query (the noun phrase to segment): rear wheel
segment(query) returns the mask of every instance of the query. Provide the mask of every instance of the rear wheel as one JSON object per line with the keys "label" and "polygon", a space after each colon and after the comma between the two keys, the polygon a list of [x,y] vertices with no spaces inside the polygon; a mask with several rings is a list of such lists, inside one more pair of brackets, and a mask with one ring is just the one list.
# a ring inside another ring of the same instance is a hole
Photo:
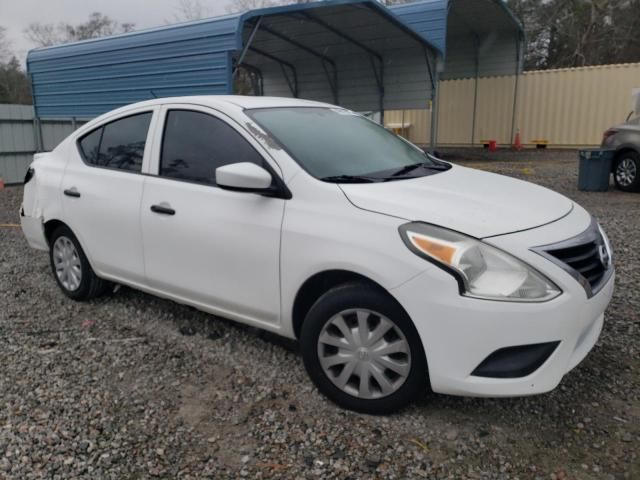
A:
{"label": "rear wheel", "polygon": [[617,188],[624,191],[640,191],[640,153],[630,151],[622,154],[617,158],[614,170],[614,178]]}
{"label": "rear wheel", "polygon": [[410,403],[426,391],[428,374],[426,360],[418,334],[407,314],[392,298],[378,288],[363,284],[350,284],[335,288],[322,296],[310,310],[302,326],[301,344],[305,366],[310,376],[321,392],[340,406],[363,413],[380,414],[396,411]]}
{"label": "rear wheel", "polygon": [[78,301],[88,300],[104,294],[108,289],[109,283],[95,275],[76,237],[68,227],[62,225],[55,229],[50,238],[50,261],[54,276],[59,286],[68,297]]}

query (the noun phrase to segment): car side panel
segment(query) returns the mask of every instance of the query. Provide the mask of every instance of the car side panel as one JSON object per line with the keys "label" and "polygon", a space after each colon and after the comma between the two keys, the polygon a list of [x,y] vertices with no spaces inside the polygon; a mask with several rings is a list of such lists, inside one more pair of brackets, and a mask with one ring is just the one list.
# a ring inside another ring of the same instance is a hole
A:
{"label": "car side panel", "polygon": [[35,172],[33,178],[24,186],[23,201],[20,212],[22,230],[29,244],[33,248],[46,251],[49,247],[44,234],[44,224],[50,220],[62,220],[63,216],[61,200],[61,184],[68,159],[67,150],[67,144],[64,142],[52,152],[41,153],[34,155],[34,160],[30,166]]}
{"label": "car side panel", "polygon": [[389,291],[425,271],[436,267],[421,259],[404,247],[398,229],[407,220],[361,210],[351,204],[338,185],[316,181],[304,172],[298,175],[294,181],[289,184],[294,200],[286,205],[282,236],[281,270],[283,325],[283,334],[293,338],[292,312],[297,293],[306,280],[319,273],[332,270],[344,270],[367,277]]}

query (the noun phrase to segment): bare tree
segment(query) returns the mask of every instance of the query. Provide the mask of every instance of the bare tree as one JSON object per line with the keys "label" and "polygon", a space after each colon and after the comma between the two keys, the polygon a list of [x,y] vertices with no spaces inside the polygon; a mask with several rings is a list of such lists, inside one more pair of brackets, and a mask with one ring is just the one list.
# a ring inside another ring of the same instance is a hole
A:
{"label": "bare tree", "polygon": [[21,64],[11,50],[11,43],[7,37],[5,28],[0,25],[0,103],[10,103],[27,104],[31,103],[31,98],[30,85],[26,74],[23,70]]}
{"label": "bare tree", "polygon": [[279,4],[288,3],[294,3],[274,0],[234,0],[234,2],[226,7],[226,9],[229,13],[233,13],[246,11],[261,8],[265,8],[275,6]]}
{"label": "bare tree", "polygon": [[314,0],[235,0],[231,5],[227,6],[227,12],[232,13],[241,12],[255,9],[271,7],[279,5],[312,3],[310,2]]}
{"label": "bare tree", "polygon": [[25,37],[39,47],[71,42],[102,37],[131,31],[134,27],[134,23],[121,23],[99,12],[95,12],[91,14],[86,22],[77,25],[73,25],[66,23],[53,24],[31,23],[25,31]]}
{"label": "bare tree", "polygon": [[10,59],[11,53],[11,43],[6,35],[6,28],[1,26],[0,27],[0,63],[4,63]]}
{"label": "bare tree", "polygon": [[528,42],[525,68],[530,69],[540,69],[574,67],[614,63],[640,62],[640,36],[637,32],[640,21],[640,0],[508,0],[508,4],[524,25]]}
{"label": "bare tree", "polygon": [[175,12],[173,20],[179,22],[196,20],[213,16],[213,11],[211,7],[205,4],[200,0],[178,0],[175,8]]}

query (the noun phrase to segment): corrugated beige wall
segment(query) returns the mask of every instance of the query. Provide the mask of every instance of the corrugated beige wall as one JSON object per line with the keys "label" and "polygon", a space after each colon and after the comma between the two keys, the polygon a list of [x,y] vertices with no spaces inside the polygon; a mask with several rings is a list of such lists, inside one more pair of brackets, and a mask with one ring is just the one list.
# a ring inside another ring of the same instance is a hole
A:
{"label": "corrugated beige wall", "polygon": [[[632,108],[632,90],[640,87],[640,63],[528,72],[523,74],[519,81],[515,128],[520,131],[523,144],[533,144],[533,140],[547,140],[550,146],[567,147],[599,145],[604,130],[610,126],[623,122]],[[511,145],[515,76],[480,78],[478,81],[475,132],[473,128],[474,97],[476,86],[475,79],[441,81],[439,90],[438,141],[439,145],[477,145],[483,140],[497,140],[500,145]],[[426,110],[386,111],[385,124],[400,124],[404,115],[405,123],[411,123],[409,137],[413,142],[427,144],[430,140],[430,111]]]}

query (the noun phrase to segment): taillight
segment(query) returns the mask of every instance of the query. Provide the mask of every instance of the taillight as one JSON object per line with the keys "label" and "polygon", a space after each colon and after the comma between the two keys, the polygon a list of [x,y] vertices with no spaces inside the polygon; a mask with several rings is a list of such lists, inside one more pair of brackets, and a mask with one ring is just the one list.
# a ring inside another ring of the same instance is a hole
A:
{"label": "taillight", "polygon": [[603,142],[607,140],[610,137],[616,134],[617,132],[617,130],[613,129],[607,129],[603,134]]}
{"label": "taillight", "polygon": [[29,167],[26,173],[24,180],[24,184],[26,184],[33,178],[35,174],[35,170],[31,167]]}

